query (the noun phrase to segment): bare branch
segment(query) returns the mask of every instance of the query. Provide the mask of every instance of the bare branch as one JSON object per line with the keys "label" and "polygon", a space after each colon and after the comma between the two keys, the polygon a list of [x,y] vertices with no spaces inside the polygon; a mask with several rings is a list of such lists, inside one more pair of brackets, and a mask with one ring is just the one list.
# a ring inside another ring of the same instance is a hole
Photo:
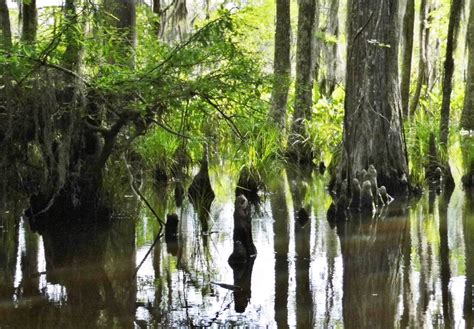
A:
{"label": "bare branch", "polygon": [[219,106],[219,105],[214,102],[208,96],[199,94],[199,95],[205,102],[213,107],[225,120],[231,128],[241,140],[244,140],[244,138],[240,131],[236,125],[232,120],[232,117],[227,115]]}

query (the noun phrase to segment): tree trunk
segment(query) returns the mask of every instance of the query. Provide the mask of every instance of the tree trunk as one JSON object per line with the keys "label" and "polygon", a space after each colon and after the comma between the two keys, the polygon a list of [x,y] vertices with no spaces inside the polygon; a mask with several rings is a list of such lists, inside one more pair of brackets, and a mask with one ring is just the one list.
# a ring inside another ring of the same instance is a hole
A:
{"label": "tree trunk", "polygon": [[399,34],[398,17],[398,2],[387,0],[372,1],[368,0],[350,0],[348,11],[348,53],[347,60],[343,152],[341,162],[338,168],[338,177],[339,184],[346,177],[350,183],[358,172],[372,164],[378,172],[378,181],[380,185],[385,185],[389,194],[405,193],[407,188],[408,165],[402,125],[400,95],[398,77],[398,38]]}
{"label": "tree trunk", "polygon": [[409,112],[409,100],[410,88],[411,68],[413,45],[414,24],[415,4],[414,5],[415,0],[407,0],[405,12],[403,20],[403,45],[402,65],[401,86],[401,93],[402,107],[404,116],[408,116]]}
{"label": "tree trunk", "polygon": [[410,103],[410,114],[413,115],[414,114],[419,103],[420,98],[423,85],[427,83],[428,79],[428,68],[427,55],[429,40],[429,26],[426,25],[426,22],[428,15],[427,11],[429,6],[428,2],[431,0],[421,0],[420,9],[419,19],[420,23],[419,28],[419,49],[418,71],[418,75],[415,92],[412,99]]}
{"label": "tree trunk", "polygon": [[155,32],[157,36],[157,37],[161,37],[162,33],[161,34],[162,23],[162,19],[163,19],[162,15],[162,11],[161,0],[153,0],[152,4],[153,6],[153,12],[156,16],[155,18],[159,19],[155,22]]}
{"label": "tree trunk", "polygon": [[465,100],[461,118],[461,128],[468,130],[474,130],[474,0],[470,0],[470,12],[467,35],[467,42],[469,55],[468,60],[467,79],[465,93]]}
{"label": "tree trunk", "polygon": [[38,21],[36,4],[36,0],[31,0],[27,2],[22,1],[22,33],[21,40],[26,43],[34,43],[36,39]]}
{"label": "tree trunk", "polygon": [[[337,81],[337,74],[338,52],[338,43],[331,40],[326,40],[324,47],[324,57],[326,65],[326,76],[323,80],[321,84],[321,92],[325,94],[328,97],[330,97],[335,88]],[[338,39],[339,35],[339,23],[338,16],[339,4],[339,0],[329,0],[330,4],[327,19],[326,35],[332,38]]]}
{"label": "tree trunk", "polygon": [[11,31],[9,15],[9,11],[6,2],[6,0],[0,0],[0,34],[1,32],[0,41],[0,47],[3,49],[9,49],[11,46]]}
{"label": "tree trunk", "polygon": [[[467,43],[469,55],[468,60],[467,80],[466,84],[464,106],[461,117],[461,128],[468,130],[474,130],[474,0],[471,0],[470,5],[470,13],[467,34]],[[470,187],[474,186],[474,146],[472,142],[472,138],[468,135],[461,138],[461,147],[463,155],[464,169],[464,173],[462,180],[464,187]],[[469,321],[473,321],[472,316]]]}
{"label": "tree trunk", "polygon": [[440,132],[440,140],[441,146],[447,149],[448,143],[449,127],[450,105],[452,86],[452,79],[454,71],[454,61],[453,57],[456,46],[461,12],[463,5],[463,0],[453,0],[450,13],[445,60],[444,65],[443,90],[442,91],[443,96],[441,109]]}
{"label": "tree trunk", "polygon": [[79,25],[78,19],[78,15],[76,11],[76,7],[75,0],[66,0],[64,5],[65,27],[65,32],[66,40],[67,44],[63,59],[64,63],[64,67],[68,68],[69,70],[76,71],[79,69],[82,52],[82,26]]}
{"label": "tree trunk", "polygon": [[296,64],[295,104],[292,127],[292,135],[290,139],[292,156],[296,162],[303,164],[307,164],[311,163],[312,159],[311,149],[307,141],[307,135],[305,127],[305,122],[311,120],[313,83],[314,76],[315,30],[318,25],[316,20],[317,4],[317,0],[300,0],[299,5],[297,43]]}
{"label": "tree trunk", "polygon": [[135,48],[137,42],[136,29],[136,9],[134,0],[105,0],[104,4],[108,12],[110,12],[118,20],[113,19],[111,24],[117,28],[121,32],[125,32],[125,38],[116,46],[123,47],[123,56],[125,61],[132,65],[134,65],[133,49]]}
{"label": "tree trunk", "polygon": [[291,37],[290,1],[291,0],[277,0],[276,7],[276,21],[275,38],[274,61],[274,78],[272,94],[272,105],[270,111],[270,119],[281,128],[284,129],[286,125],[286,117],[288,93],[291,76],[291,63],[290,59]]}

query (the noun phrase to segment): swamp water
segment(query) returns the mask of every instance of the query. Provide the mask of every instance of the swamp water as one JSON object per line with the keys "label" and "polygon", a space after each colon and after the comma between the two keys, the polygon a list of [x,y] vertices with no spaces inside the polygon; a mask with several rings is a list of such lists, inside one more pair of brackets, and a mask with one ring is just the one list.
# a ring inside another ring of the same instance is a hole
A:
{"label": "swamp water", "polygon": [[[0,215],[0,328],[85,328],[228,327],[368,328],[389,327],[435,328],[442,327],[469,328],[474,327],[473,308],[474,260],[474,194],[457,187],[450,198],[427,191],[420,200],[406,204],[394,203],[371,218],[356,215],[348,222],[332,226],[325,217],[331,201],[325,190],[325,181],[318,174],[308,179],[292,173],[273,178],[268,187],[269,192],[252,214],[253,235],[258,254],[252,264],[234,272],[226,261],[233,250],[232,239],[235,181],[223,174],[210,173],[216,197],[209,212],[209,235],[201,235],[201,223],[192,205],[187,200],[177,209],[172,197],[174,186],[147,192],[161,217],[174,211],[180,218],[178,240],[165,242],[163,237],[145,258],[159,231],[159,226],[152,214],[131,196],[127,205],[135,216],[121,215],[109,225],[70,225],[49,229],[40,235],[31,231],[26,220],[22,218],[22,205],[4,205]],[[297,214],[302,207],[309,211],[309,219]]]}

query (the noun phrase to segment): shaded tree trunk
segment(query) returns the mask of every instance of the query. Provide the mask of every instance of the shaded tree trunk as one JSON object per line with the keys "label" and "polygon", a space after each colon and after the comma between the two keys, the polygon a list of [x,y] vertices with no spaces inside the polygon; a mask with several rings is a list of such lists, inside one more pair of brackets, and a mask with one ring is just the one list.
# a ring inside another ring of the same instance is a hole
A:
{"label": "shaded tree trunk", "polygon": [[188,29],[187,24],[187,20],[188,12],[186,0],[176,0],[173,9],[171,13],[171,25],[170,41],[179,40],[183,40],[184,36]]}
{"label": "shaded tree trunk", "polygon": [[153,0],[152,4],[152,8],[153,12],[156,16],[158,19],[155,23],[155,32],[157,36],[157,37],[161,37],[162,33],[161,34],[162,22],[162,18],[163,20],[162,14],[163,12],[162,11],[161,0]]}
{"label": "shaded tree trunk", "polygon": [[440,130],[440,142],[442,146],[447,149],[448,143],[449,128],[450,106],[452,87],[452,82],[454,70],[454,59],[453,57],[456,46],[460,20],[460,16],[463,5],[463,0],[453,0],[452,2],[449,21],[447,41],[445,61],[444,64],[444,71],[442,95],[443,95],[441,111]]}
{"label": "shaded tree trunk", "polygon": [[403,42],[402,57],[401,92],[402,107],[404,116],[408,116],[409,112],[410,79],[411,77],[411,69],[413,46],[414,23],[415,11],[415,0],[407,0],[405,12],[403,20]]}
{"label": "shaded tree trunk", "polygon": [[79,68],[82,55],[82,26],[79,25],[78,18],[78,14],[76,11],[76,0],[66,0],[64,6],[65,25],[65,29],[66,40],[67,44],[63,59],[65,67],[73,71],[77,71]]}
{"label": "shaded tree trunk", "polygon": [[461,121],[461,128],[469,130],[474,130],[474,1],[472,0],[470,2],[470,12],[467,35],[468,54],[469,52],[468,60],[467,79],[465,92],[465,96],[464,107],[462,112]]}
{"label": "shaded tree trunk", "polygon": [[[337,43],[332,40],[326,40],[323,52],[326,65],[326,74],[325,78],[321,82],[321,92],[325,94],[328,97],[330,97],[335,88],[337,81],[338,46]],[[329,0],[330,3],[327,18],[326,35],[332,38],[338,39],[339,35],[339,22],[338,18],[339,4],[339,0]]]}
{"label": "shaded tree trunk", "polygon": [[292,156],[296,162],[303,164],[309,164],[312,160],[311,148],[306,139],[306,121],[311,120],[314,73],[315,31],[318,24],[316,20],[317,4],[317,0],[300,0],[299,5],[297,43],[296,64],[295,105],[292,126],[292,135],[290,139]]}
{"label": "shaded tree trunk", "polygon": [[288,94],[291,77],[291,63],[290,59],[291,37],[290,1],[291,0],[277,0],[276,7],[275,49],[274,52],[274,78],[272,94],[272,105],[270,111],[270,119],[281,128],[284,129],[286,125],[286,117]]}
{"label": "shaded tree trunk", "polygon": [[36,4],[36,0],[31,0],[27,2],[22,1],[22,32],[21,41],[28,43],[34,43],[36,39],[38,21]]}
{"label": "shaded tree trunk", "polygon": [[274,304],[275,320],[278,328],[288,328],[288,309],[287,305],[288,301],[289,276],[288,255],[290,242],[289,233],[289,210],[286,200],[285,177],[279,177],[280,179],[271,180],[276,184],[271,189],[272,193],[270,197],[270,204],[272,215],[274,219],[273,226],[273,241],[275,260],[274,272],[279,274],[275,276],[275,295]]}
{"label": "shaded tree trunk", "polygon": [[440,262],[440,272],[441,288],[443,311],[443,321],[444,319],[443,327],[449,329],[454,327],[454,317],[452,295],[449,287],[451,278],[449,245],[448,228],[448,207],[450,199],[449,191],[447,195],[445,192],[439,201],[439,232],[440,244],[439,248]]}
{"label": "shaded tree trunk", "polygon": [[6,0],[0,0],[0,34],[1,32],[0,41],[0,47],[4,49],[9,49],[11,46],[11,31],[9,15],[9,11],[6,2]]}
{"label": "shaded tree trunk", "polygon": [[385,185],[390,195],[406,192],[408,171],[407,158],[402,125],[400,95],[398,77],[398,37],[399,33],[398,18],[398,2],[386,0],[377,1],[361,0],[350,0],[348,11],[348,53],[347,60],[343,152],[341,161],[338,168],[338,177],[339,184],[346,177],[350,183],[357,172],[373,164],[378,172],[378,178],[379,185]]}
{"label": "shaded tree trunk", "polygon": [[120,31],[125,33],[125,38],[118,42],[122,43],[116,46],[123,47],[123,58],[133,65],[134,61],[133,50],[135,47],[137,42],[136,29],[136,6],[134,0],[121,0],[117,1],[113,0],[105,0],[104,5],[107,11],[117,18],[111,21],[111,25],[115,26]]}
{"label": "shaded tree trunk", "polygon": [[419,49],[418,70],[418,74],[415,92],[410,103],[409,102],[410,108],[409,112],[412,116],[414,114],[419,103],[420,98],[423,85],[427,83],[428,79],[428,65],[427,56],[429,40],[429,26],[427,26],[426,22],[428,15],[428,2],[431,0],[421,0],[420,6],[419,21]]}

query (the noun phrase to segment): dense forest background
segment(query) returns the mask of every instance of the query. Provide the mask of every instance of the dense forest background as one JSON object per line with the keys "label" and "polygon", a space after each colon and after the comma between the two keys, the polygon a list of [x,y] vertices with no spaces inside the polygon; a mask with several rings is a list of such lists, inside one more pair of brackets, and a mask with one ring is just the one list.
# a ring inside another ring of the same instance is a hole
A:
{"label": "dense forest background", "polygon": [[230,161],[240,172],[242,185],[259,185],[265,173],[285,164],[323,169],[329,164],[330,187],[339,198],[354,193],[354,179],[373,164],[379,182],[393,195],[416,193],[426,180],[436,181],[441,175],[447,185],[455,184],[449,161],[453,156],[463,159],[462,185],[471,186],[474,182],[474,148],[472,133],[474,129],[474,28],[473,1],[452,0],[389,1],[339,0],[216,1],[156,0],[149,2],[128,0],[114,1],[67,0],[60,4],[37,5],[36,0],[10,2],[0,0],[1,49],[0,134],[2,178],[2,194],[12,187],[29,195],[33,215],[42,214],[59,202],[65,210],[82,206],[96,209],[97,200],[112,200],[114,192],[109,188],[129,177],[133,187],[143,173],[150,173],[158,180],[179,179],[198,163],[205,171],[208,161]]}

